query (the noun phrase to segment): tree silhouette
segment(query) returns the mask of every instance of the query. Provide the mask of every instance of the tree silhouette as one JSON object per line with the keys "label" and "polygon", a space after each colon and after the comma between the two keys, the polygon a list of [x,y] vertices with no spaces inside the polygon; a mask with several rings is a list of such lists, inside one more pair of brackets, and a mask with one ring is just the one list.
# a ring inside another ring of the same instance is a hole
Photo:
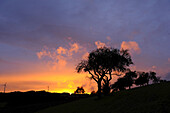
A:
{"label": "tree silhouette", "polygon": [[131,85],[132,86],[134,82],[134,78],[138,77],[137,76],[137,75],[136,71],[127,70],[129,71],[127,72],[126,73],[124,77],[125,81],[125,87],[129,87],[129,89],[131,89]]}
{"label": "tree silhouette", "polygon": [[115,83],[111,85],[111,87],[113,90],[113,92],[118,91],[125,90],[127,86],[128,88],[129,86],[129,90],[134,83],[134,78],[138,77],[137,76],[137,75],[136,71],[127,70],[127,72],[126,72],[124,77],[120,78],[119,77]]}
{"label": "tree silhouette", "polygon": [[105,86],[106,84],[108,88],[109,82],[112,78],[112,75],[116,75],[118,74],[114,72],[122,72],[126,70],[127,66],[130,66],[128,65],[133,64],[130,54],[129,55],[128,50],[122,50],[111,48],[103,47],[95,50],[90,53],[87,60],[83,60],[77,65],[76,69],[78,73],[82,71],[87,72],[91,75],[91,79],[95,80],[97,82],[98,86],[98,93],[99,99],[101,96],[101,83],[103,79]]}
{"label": "tree silhouette", "polygon": [[142,76],[143,78],[143,83],[148,85],[149,84],[150,76],[148,72],[143,72]]}
{"label": "tree silhouette", "polygon": [[142,86],[143,85],[148,85],[149,83],[149,81],[151,78],[150,74],[147,72],[138,72],[139,77],[135,80],[135,84],[138,85]]}
{"label": "tree silhouette", "polygon": [[150,74],[150,78],[153,82],[154,83],[158,83],[160,81],[160,77],[156,77],[156,73],[151,71]]}
{"label": "tree silhouette", "polygon": [[144,76],[145,72],[138,72],[139,77],[135,80],[135,83],[136,85],[140,85],[141,86],[145,84]]}
{"label": "tree silhouette", "polygon": [[116,82],[115,83],[111,85],[111,87],[113,90],[113,92],[125,90],[126,83],[126,79],[124,77],[122,78],[118,78]]}
{"label": "tree silhouette", "polygon": [[84,94],[85,92],[84,88],[82,87],[77,87],[76,91],[73,93],[78,94]]}
{"label": "tree silhouette", "polygon": [[93,90],[90,95],[96,95],[96,92]]}

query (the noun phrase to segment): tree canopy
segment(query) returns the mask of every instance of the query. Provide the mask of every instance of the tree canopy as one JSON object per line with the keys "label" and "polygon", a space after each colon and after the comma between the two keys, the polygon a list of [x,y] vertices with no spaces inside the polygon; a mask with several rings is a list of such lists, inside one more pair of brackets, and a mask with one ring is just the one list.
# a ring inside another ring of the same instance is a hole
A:
{"label": "tree canopy", "polygon": [[130,64],[133,64],[131,57],[128,51],[129,50],[121,50],[113,48],[103,47],[92,51],[89,55],[87,59],[88,60],[83,60],[77,65],[76,69],[78,73],[82,71],[87,72],[91,75],[91,79],[95,80],[97,82],[98,86],[98,93],[100,98],[101,92],[101,85],[102,79],[106,85],[107,82],[107,85],[112,78],[112,75],[119,75],[119,72],[124,72]]}

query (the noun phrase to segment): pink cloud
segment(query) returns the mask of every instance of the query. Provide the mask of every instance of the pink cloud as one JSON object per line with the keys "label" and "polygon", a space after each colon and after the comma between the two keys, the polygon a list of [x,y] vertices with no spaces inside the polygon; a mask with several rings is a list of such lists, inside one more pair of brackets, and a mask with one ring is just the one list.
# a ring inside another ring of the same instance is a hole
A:
{"label": "pink cloud", "polygon": [[97,47],[98,48],[100,48],[106,46],[106,44],[99,41],[96,41],[95,44]]}
{"label": "pink cloud", "polygon": [[89,54],[87,51],[84,55],[83,53],[82,59],[87,59]]}
{"label": "pink cloud", "polygon": [[170,58],[168,58],[168,62],[170,63]]}
{"label": "pink cloud", "polygon": [[69,50],[69,54],[71,54],[71,56],[73,52],[77,53],[80,47],[79,47],[78,43],[77,43],[70,44],[71,48]]}
{"label": "pink cloud", "polygon": [[123,41],[121,44],[121,49],[128,49],[131,53],[135,53],[140,54],[141,51],[137,42],[133,41],[128,41],[130,42]]}
{"label": "pink cloud", "polygon": [[70,47],[66,48],[65,48],[61,46],[57,48],[49,49],[49,48],[45,46],[41,51],[36,53],[38,58],[41,59],[45,60],[47,62],[47,66],[48,65],[54,70],[59,67],[63,67],[66,66],[67,62],[68,64],[68,60],[72,58],[73,54],[77,53],[78,51],[79,53],[80,48],[81,48],[78,43],[70,43]]}
{"label": "pink cloud", "polygon": [[111,37],[109,36],[108,36],[105,38],[109,41],[111,41]]}
{"label": "pink cloud", "polygon": [[50,53],[45,50],[49,49],[45,46],[44,47],[41,51],[36,53],[39,59],[40,59],[44,56],[49,56]]}
{"label": "pink cloud", "polygon": [[62,47],[60,47],[57,49],[57,53],[60,54],[66,54],[67,51],[68,50]]}
{"label": "pink cloud", "polygon": [[158,67],[156,66],[152,66],[152,69],[156,69]]}
{"label": "pink cloud", "polygon": [[72,37],[67,37],[68,40],[72,40]]}

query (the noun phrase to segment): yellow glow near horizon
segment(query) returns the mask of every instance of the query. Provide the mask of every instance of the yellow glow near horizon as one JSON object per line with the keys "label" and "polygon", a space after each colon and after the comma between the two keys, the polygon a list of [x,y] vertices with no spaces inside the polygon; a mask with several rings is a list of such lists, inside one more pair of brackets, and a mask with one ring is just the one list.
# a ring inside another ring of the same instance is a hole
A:
{"label": "yellow glow near horizon", "polygon": [[[66,92],[70,93],[74,93],[74,92],[78,86],[83,86],[85,90],[85,93],[89,93],[93,90],[96,90],[96,83],[89,83],[95,81],[91,81],[87,78],[85,77],[89,74],[85,73],[79,74],[74,72],[72,73],[66,74],[68,73],[64,73],[59,74],[55,73],[50,72],[52,73],[46,73],[36,74],[36,73],[31,75],[27,74],[23,75],[19,75],[3,76],[2,77],[0,81],[0,84],[2,84],[7,81],[7,85],[6,92],[21,91],[23,92],[33,90],[38,91],[43,90],[48,91],[48,88],[47,88],[49,85],[49,92],[54,92],[61,93]],[[3,87],[0,87],[0,91],[3,91]],[[90,88],[93,87],[95,88]]]}

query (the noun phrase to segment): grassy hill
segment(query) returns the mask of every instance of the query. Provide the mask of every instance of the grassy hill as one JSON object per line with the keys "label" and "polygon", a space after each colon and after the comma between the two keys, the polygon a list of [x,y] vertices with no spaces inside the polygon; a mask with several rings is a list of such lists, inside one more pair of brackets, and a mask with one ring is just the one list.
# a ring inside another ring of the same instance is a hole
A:
{"label": "grassy hill", "polygon": [[166,83],[156,84],[138,88],[133,89],[119,92],[113,94],[102,98],[103,99],[98,100],[97,97],[91,97],[83,99],[60,105],[53,107],[48,108],[37,112],[38,113],[170,113],[170,82],[168,82]]}

